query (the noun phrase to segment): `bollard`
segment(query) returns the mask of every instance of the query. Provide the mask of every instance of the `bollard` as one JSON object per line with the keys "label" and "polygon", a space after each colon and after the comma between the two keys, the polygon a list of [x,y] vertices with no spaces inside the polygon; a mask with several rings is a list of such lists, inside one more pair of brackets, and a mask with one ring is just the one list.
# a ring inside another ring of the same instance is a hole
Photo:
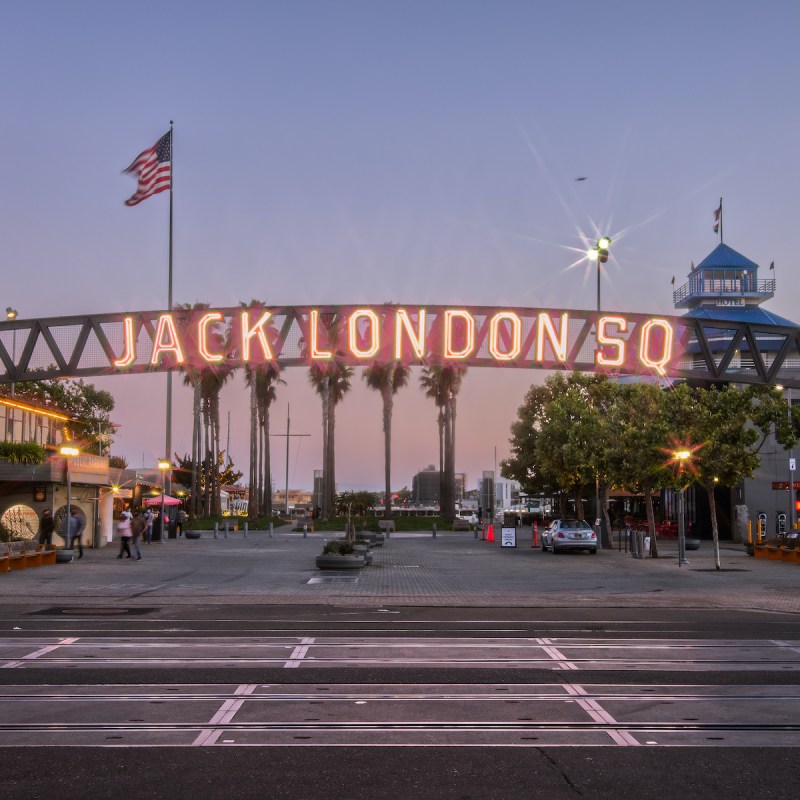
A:
{"label": "bollard", "polygon": [[226,519],[225,523],[224,538],[227,539],[228,537],[228,522]]}
{"label": "bollard", "polygon": [[437,536],[437,528],[436,523],[432,523],[432,538],[436,538]]}
{"label": "bollard", "polygon": [[213,538],[216,539],[217,539],[218,529],[218,524],[216,521],[214,524],[214,531]]}
{"label": "bollard", "polygon": [[244,524],[244,538],[248,538],[248,521],[245,521]]}
{"label": "bollard", "polygon": [[272,538],[273,532],[273,522],[270,522],[269,525],[269,538]]}
{"label": "bollard", "polygon": [[538,545],[538,522],[534,521],[533,525],[533,529],[532,548],[536,548]]}
{"label": "bollard", "polygon": [[304,524],[303,529],[303,538],[307,538],[307,524]]}
{"label": "bollard", "polygon": [[476,525],[473,530],[474,530],[474,539],[478,539],[478,526]]}

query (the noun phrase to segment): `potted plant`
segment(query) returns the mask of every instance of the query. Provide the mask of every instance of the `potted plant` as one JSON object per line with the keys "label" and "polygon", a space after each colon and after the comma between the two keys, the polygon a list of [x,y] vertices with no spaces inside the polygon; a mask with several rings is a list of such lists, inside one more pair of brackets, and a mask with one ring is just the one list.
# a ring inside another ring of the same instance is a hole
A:
{"label": "potted plant", "polygon": [[345,539],[334,539],[325,543],[322,554],[316,557],[316,566],[320,569],[332,569],[336,570],[361,568],[365,566],[366,562],[365,556],[355,552],[353,544]]}

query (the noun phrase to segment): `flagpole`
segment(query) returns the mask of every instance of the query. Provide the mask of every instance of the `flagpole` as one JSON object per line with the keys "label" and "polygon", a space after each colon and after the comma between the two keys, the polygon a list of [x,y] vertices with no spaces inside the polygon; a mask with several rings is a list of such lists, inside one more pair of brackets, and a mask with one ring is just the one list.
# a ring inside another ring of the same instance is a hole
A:
{"label": "flagpole", "polygon": [[[173,197],[174,175],[174,145],[173,120],[170,120],[170,179],[169,202],[169,233],[168,256],[168,300],[167,311],[171,313],[173,306]],[[172,370],[167,372],[166,411],[165,459],[171,463],[172,459],[171,431],[172,415]],[[166,476],[168,493],[171,493],[171,472]]]}
{"label": "flagpole", "polygon": [[719,205],[720,215],[719,225],[720,231],[720,243],[724,243],[723,234],[723,222],[722,203],[723,199],[721,196]]}

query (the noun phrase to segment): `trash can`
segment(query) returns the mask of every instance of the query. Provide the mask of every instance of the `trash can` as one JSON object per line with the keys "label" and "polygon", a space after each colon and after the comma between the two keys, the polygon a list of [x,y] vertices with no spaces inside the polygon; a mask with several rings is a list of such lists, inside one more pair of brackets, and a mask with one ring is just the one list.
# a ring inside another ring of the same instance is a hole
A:
{"label": "trash can", "polygon": [[168,524],[168,539],[177,539],[177,519],[170,516]]}
{"label": "trash can", "polygon": [[155,513],[152,523],[152,541],[157,542],[162,541],[162,522],[160,513]]}

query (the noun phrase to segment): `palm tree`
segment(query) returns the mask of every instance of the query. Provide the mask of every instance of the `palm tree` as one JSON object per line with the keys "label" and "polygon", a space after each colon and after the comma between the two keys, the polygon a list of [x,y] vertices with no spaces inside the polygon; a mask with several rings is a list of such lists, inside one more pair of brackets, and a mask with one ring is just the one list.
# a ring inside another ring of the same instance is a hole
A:
{"label": "palm tree", "polygon": [[333,360],[332,362],[316,363],[309,368],[309,380],[320,396],[322,401],[323,443],[323,469],[322,512],[323,517],[327,517],[333,511],[335,495],[335,409],[350,389],[353,369]]}
{"label": "palm tree", "polygon": [[[248,495],[248,518],[252,520],[261,516],[272,516],[272,490],[269,429],[269,410],[277,395],[276,384],[285,382],[280,379],[281,368],[275,360],[245,365],[245,381],[250,390],[250,477]],[[274,346],[278,334],[274,327],[267,326],[265,332],[270,342]],[[249,304],[242,304],[242,308],[253,308],[262,309],[265,305],[257,300],[252,300]]]}
{"label": "palm tree", "polygon": [[407,384],[410,373],[410,368],[393,361],[388,363],[381,363],[377,362],[364,370],[363,377],[369,387],[374,390],[380,392],[383,406],[384,454],[385,461],[385,483],[384,514],[386,519],[391,519],[391,432],[394,395]]}
{"label": "palm tree", "polygon": [[455,439],[456,401],[467,366],[459,363],[440,366],[425,367],[420,378],[420,384],[426,395],[433,399],[439,409],[440,467],[440,513],[445,520],[452,521],[455,515]]}

